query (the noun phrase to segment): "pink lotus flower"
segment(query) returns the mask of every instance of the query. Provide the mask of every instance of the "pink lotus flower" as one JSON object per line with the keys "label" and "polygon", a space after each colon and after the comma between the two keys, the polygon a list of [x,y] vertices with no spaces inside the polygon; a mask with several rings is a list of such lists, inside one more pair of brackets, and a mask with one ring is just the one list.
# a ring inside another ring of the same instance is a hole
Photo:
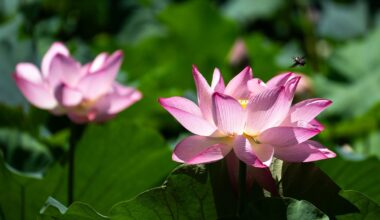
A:
{"label": "pink lotus flower", "polygon": [[176,146],[172,156],[173,160],[181,163],[190,164],[208,163],[222,159],[232,151],[242,161],[251,166],[262,168],[268,167],[274,157],[291,162],[308,162],[335,157],[334,153],[315,141],[308,140],[323,130],[323,126],[314,119],[318,114],[331,104],[331,100],[319,99],[309,99],[291,106],[295,90],[300,78],[292,73],[283,74],[273,78],[266,84],[258,79],[252,79],[252,69],[247,67],[225,86],[224,82],[219,70],[215,68],[211,87],[194,66],[193,72],[198,94],[198,105],[187,99],[180,97],[163,98],[159,99],[160,104],[188,130],[194,134],[184,139]]}
{"label": "pink lotus flower", "polygon": [[55,114],[67,114],[71,120],[77,123],[96,122],[100,122],[109,119],[141,98],[141,93],[133,88],[123,86],[114,80],[119,70],[122,60],[123,55],[121,51],[117,51],[110,55],[106,53],[102,53],[97,56],[94,61],[83,66],[71,57],[67,48],[61,43],[54,43],[47,52],[43,58],[41,66],[41,72],[34,64],[28,63],[19,63],[13,76],[18,87],[31,104],[39,108],[48,110]]}

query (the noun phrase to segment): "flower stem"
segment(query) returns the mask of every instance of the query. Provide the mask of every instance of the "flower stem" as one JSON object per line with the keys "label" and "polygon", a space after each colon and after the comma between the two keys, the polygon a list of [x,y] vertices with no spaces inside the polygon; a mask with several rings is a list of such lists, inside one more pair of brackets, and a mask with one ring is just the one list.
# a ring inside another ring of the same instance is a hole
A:
{"label": "flower stem", "polygon": [[75,164],[75,147],[83,132],[84,128],[84,126],[80,125],[72,124],[70,128],[70,137],[69,141],[68,158],[68,172],[67,197],[68,207],[74,200],[74,191]]}
{"label": "flower stem", "polygon": [[246,176],[247,168],[245,163],[241,161],[239,161],[239,196],[237,208],[237,215],[240,217],[242,214],[244,210],[245,201],[246,199]]}
{"label": "flower stem", "polygon": [[23,185],[21,185],[21,208],[20,206],[21,211],[20,216],[21,214],[21,220],[25,220],[25,186]]}
{"label": "flower stem", "polygon": [[73,202],[74,186],[74,170],[75,152],[74,146],[71,142],[69,145],[68,158],[68,199],[67,197],[68,205],[69,205]]}

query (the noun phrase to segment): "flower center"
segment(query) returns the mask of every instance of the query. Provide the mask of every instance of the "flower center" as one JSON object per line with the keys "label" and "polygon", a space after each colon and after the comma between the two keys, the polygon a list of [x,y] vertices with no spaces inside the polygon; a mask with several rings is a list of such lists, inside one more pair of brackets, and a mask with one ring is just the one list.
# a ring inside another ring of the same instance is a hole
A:
{"label": "flower center", "polygon": [[77,113],[87,114],[88,111],[95,105],[97,101],[96,99],[94,100],[90,100],[86,99],[88,100],[84,100],[76,106],[74,107],[75,111],[79,112]]}
{"label": "flower center", "polygon": [[259,133],[252,135],[248,135],[247,133],[243,133],[243,136],[247,139],[251,141],[252,141],[257,144],[261,144],[260,141],[257,140],[257,138],[259,135]]}
{"label": "flower center", "polygon": [[239,99],[238,101],[241,105],[243,108],[244,110],[249,102],[249,100],[247,99]]}
{"label": "flower center", "polygon": [[86,109],[92,107],[92,104],[93,106],[96,102],[96,100],[85,100],[81,102],[78,107],[84,109]]}

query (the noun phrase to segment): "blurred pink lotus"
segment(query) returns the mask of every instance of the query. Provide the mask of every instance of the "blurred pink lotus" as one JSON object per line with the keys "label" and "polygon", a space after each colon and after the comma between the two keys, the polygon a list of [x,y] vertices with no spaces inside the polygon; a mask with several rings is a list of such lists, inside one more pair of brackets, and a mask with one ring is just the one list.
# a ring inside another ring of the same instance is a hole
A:
{"label": "blurred pink lotus", "polygon": [[237,39],[236,39],[233,46],[232,47],[230,52],[229,53],[228,59],[230,63],[230,64],[235,65],[241,64],[244,60],[248,59],[248,54],[246,45],[243,39],[239,38]]}
{"label": "blurred pink lotus", "polygon": [[19,63],[13,76],[20,90],[30,103],[39,108],[48,110],[57,115],[67,114],[70,119],[76,123],[101,122],[111,118],[121,111],[137,101],[142,97],[141,93],[133,88],[124,86],[116,82],[115,78],[119,70],[122,60],[123,55],[121,51],[117,51],[110,55],[106,53],[102,53],[97,56],[94,61],[83,66],[71,57],[68,50],[62,43],[57,42],[52,45],[43,58],[41,66],[41,72],[34,64],[28,63]]}
{"label": "blurred pink lotus", "polygon": [[315,141],[308,140],[323,130],[323,126],[314,119],[318,114],[331,104],[331,100],[319,99],[309,99],[291,106],[295,90],[299,81],[300,77],[292,73],[283,74],[273,78],[266,84],[257,78],[253,79],[251,68],[247,67],[225,86],[224,82],[219,70],[215,69],[211,86],[207,82],[194,66],[193,72],[198,94],[198,105],[187,99],[180,97],[163,98],[159,99],[160,104],[187,129],[195,135],[187,137],[176,146],[173,155],[173,160],[187,164],[207,163],[219,160],[228,155],[232,150],[240,160],[253,167],[265,168],[270,165],[273,157],[292,162],[308,162],[335,157],[334,153]]}

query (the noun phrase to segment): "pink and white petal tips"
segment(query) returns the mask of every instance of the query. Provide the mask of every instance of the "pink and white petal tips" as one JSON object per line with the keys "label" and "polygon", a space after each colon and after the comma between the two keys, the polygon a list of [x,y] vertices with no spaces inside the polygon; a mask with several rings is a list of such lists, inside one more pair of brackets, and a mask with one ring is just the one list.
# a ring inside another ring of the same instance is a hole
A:
{"label": "pink and white petal tips", "polygon": [[333,158],[337,155],[336,154],[319,143],[315,141],[309,140],[297,145],[288,147],[286,148],[276,148],[275,155],[276,157],[285,161],[292,162],[309,162]]}
{"label": "pink and white petal tips", "polygon": [[228,83],[225,89],[224,94],[230,95],[231,96],[237,99],[245,99],[249,98],[250,93],[248,89],[247,82],[252,79],[253,75],[251,67],[247,67],[244,69]]}
{"label": "pink and white petal tips", "polygon": [[199,107],[205,119],[212,123],[213,123],[212,108],[212,99],[211,97],[213,92],[206,80],[199,71],[195,65],[193,65],[193,75],[196,87]]}
{"label": "pink and white petal tips", "polygon": [[232,148],[231,144],[229,140],[225,138],[213,138],[194,135],[195,136],[190,136],[181,141],[175,148],[172,157],[173,160],[179,162],[187,164],[193,164],[208,163],[216,161],[221,159],[230,152]]}
{"label": "pink and white petal tips", "polygon": [[272,88],[276,87],[283,86],[290,80],[295,77],[297,75],[291,72],[287,72],[289,73],[283,73],[276,76],[271,79],[267,82],[267,86]]}
{"label": "pink and white petal tips", "polygon": [[290,106],[293,99],[295,94],[296,88],[301,78],[300,76],[297,76],[290,79],[286,82],[284,86],[285,86],[286,96],[287,97],[289,101],[288,103]]}
{"label": "pink and white petal tips", "polygon": [[273,127],[268,129],[261,133],[257,139],[261,143],[269,144],[275,146],[283,147],[300,144],[301,143],[313,137],[319,133],[320,133],[320,130],[314,128],[292,127]]}
{"label": "pink and white petal tips", "polygon": [[313,120],[313,119],[330,105],[333,104],[331,100],[315,98],[316,99],[310,99],[302,101],[292,106],[290,110],[288,115],[283,124],[287,124],[288,125],[293,124],[299,121],[309,122]]}
{"label": "pink and white petal tips", "polygon": [[314,128],[320,130],[322,132],[324,130],[324,126],[318,121],[315,119],[313,120],[308,123],[308,127]]}
{"label": "pink and white petal tips", "polygon": [[181,97],[173,97],[169,98],[160,98],[159,101],[162,106],[179,122],[188,130],[194,134],[205,136],[209,136],[213,134],[216,130],[213,124],[203,118],[202,114],[199,108],[196,104],[189,100]]}
{"label": "pink and white petal tips", "polygon": [[65,56],[61,54],[58,54],[52,58],[49,73],[48,80],[49,78],[49,83],[53,86],[59,86],[60,83],[64,83],[71,86],[75,86],[80,79],[81,77],[80,73],[81,69],[81,65],[76,61],[73,58]]}
{"label": "pink and white petal tips", "polygon": [[256,95],[268,89],[268,86],[261,80],[257,78],[255,78],[250,80],[249,80],[247,84],[248,90],[250,91],[251,95]]}
{"label": "pink and white petal tips", "polygon": [[25,63],[21,63],[16,66],[16,71],[13,75],[17,85],[21,91],[23,95],[27,98],[28,101],[38,108],[50,110],[56,108],[58,104],[53,95],[52,92],[43,80],[40,72],[33,64]]}
{"label": "pink and white petal tips", "polygon": [[213,94],[213,110],[214,120],[219,130],[223,133],[228,136],[235,135],[242,135],[245,124],[246,118],[246,113],[240,103],[232,97],[218,93],[217,92]]}
{"label": "pink and white petal tips", "polygon": [[18,65],[17,63],[15,75],[19,78],[21,78],[28,81],[32,83],[38,84],[43,83],[43,79],[41,74],[37,67],[33,64],[29,63],[19,63]]}
{"label": "pink and white petal tips", "polygon": [[65,56],[69,56],[69,52],[65,45],[60,42],[56,42],[52,44],[52,45],[48,50],[44,56],[42,60],[41,66],[42,74],[44,77],[48,77],[50,74],[51,62],[53,58],[54,57],[58,54],[61,54]]}
{"label": "pink and white petal tips", "polygon": [[103,97],[110,100],[110,106],[108,110],[107,109],[107,113],[112,115],[118,113],[124,109],[128,107],[142,98],[142,93],[135,89],[131,87],[126,87],[118,83],[114,83],[112,92],[110,92],[107,96]]}
{"label": "pink and white petal tips", "polygon": [[121,51],[117,51],[111,55],[105,62],[102,68],[93,73],[85,75],[79,82],[77,86],[80,88],[83,94],[86,99],[95,99],[100,96],[105,94],[111,89],[112,85],[115,80],[117,73],[121,65],[123,55]]}
{"label": "pink and white petal tips", "polygon": [[213,74],[213,76],[211,86],[211,90],[215,92],[224,93],[225,86],[223,78],[219,69],[217,68],[215,68]]}
{"label": "pink and white petal tips", "polygon": [[92,63],[91,62],[89,69],[90,67],[89,72],[91,72],[92,73],[97,71],[101,68],[102,68],[104,64],[108,57],[108,53],[102,52],[104,53],[101,53],[96,57]]}

